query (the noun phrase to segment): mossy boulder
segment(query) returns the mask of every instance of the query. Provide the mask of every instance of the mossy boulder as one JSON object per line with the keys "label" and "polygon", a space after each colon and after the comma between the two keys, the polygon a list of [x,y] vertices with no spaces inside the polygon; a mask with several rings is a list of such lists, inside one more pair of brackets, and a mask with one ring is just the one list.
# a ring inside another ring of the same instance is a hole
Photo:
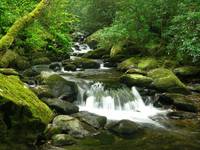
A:
{"label": "mossy boulder", "polygon": [[142,58],[139,62],[138,64],[138,68],[143,70],[147,70],[154,69],[158,67],[159,67],[160,64],[157,59],[156,61],[156,58]]}
{"label": "mossy boulder", "polygon": [[132,57],[130,58],[125,60],[119,64],[117,68],[120,70],[125,71],[132,68],[137,68],[140,58],[138,57]]}
{"label": "mossy boulder", "polygon": [[176,75],[182,77],[192,77],[200,75],[200,68],[195,66],[182,66],[184,67],[180,67],[176,68],[173,70]]}
{"label": "mossy boulder", "polygon": [[165,94],[161,94],[158,99],[159,102],[164,105],[171,105],[175,107],[177,109],[183,111],[194,112],[198,112],[200,109],[200,104],[198,102],[200,98],[199,99],[199,94],[187,95],[180,94],[168,93],[163,93]]}
{"label": "mossy boulder", "polygon": [[7,76],[0,74],[0,97],[1,99],[0,104],[4,104],[8,102],[10,102],[17,106],[22,107],[23,107],[28,110],[29,110],[32,115],[32,117],[37,119],[44,123],[48,123],[52,118],[53,113],[52,112],[46,104],[39,100],[37,96],[21,82],[17,76]]}
{"label": "mossy boulder", "polygon": [[37,96],[22,83],[17,76],[6,76],[2,74],[0,74],[0,114],[2,114],[4,119],[3,120],[3,124],[7,126],[5,130],[6,134],[2,139],[1,137],[1,142],[6,143],[9,145],[15,144],[13,143],[20,144],[33,144],[37,138],[38,135],[44,130],[46,126],[51,120],[53,116],[53,113],[46,104],[39,100]]}
{"label": "mossy boulder", "polygon": [[64,70],[69,71],[76,71],[77,67],[76,65],[69,61],[64,61],[62,64],[64,68]]}
{"label": "mossy boulder", "polygon": [[77,68],[90,69],[96,69],[100,68],[100,64],[96,61],[91,59],[83,58],[78,58],[72,61],[72,63],[76,65]]}
{"label": "mossy boulder", "polygon": [[148,72],[141,70],[143,69],[134,68],[132,68],[128,70],[127,69],[126,74],[137,74],[146,75],[147,73]]}
{"label": "mossy boulder", "polygon": [[137,74],[126,74],[124,75],[120,78],[121,82],[122,82],[130,86],[138,86],[145,87],[150,85],[153,81],[153,79],[149,77],[143,76],[145,75]]}
{"label": "mossy boulder", "polygon": [[12,64],[16,59],[18,56],[19,55],[15,52],[11,50],[7,50],[2,56],[0,59],[0,67],[6,68],[12,65]]}
{"label": "mossy boulder", "polygon": [[109,50],[103,49],[98,49],[90,51],[82,56],[82,57],[87,58],[96,59],[100,59],[104,56],[108,54],[109,54]]}
{"label": "mossy boulder", "polygon": [[45,57],[39,57],[41,58],[36,58],[32,60],[32,65],[36,65],[45,64],[50,64],[51,62],[49,58]]}
{"label": "mossy boulder", "polygon": [[148,77],[152,78],[153,79],[152,86],[157,89],[161,91],[165,91],[175,93],[179,93],[188,94],[189,92],[185,84],[180,81],[179,79],[171,70],[163,68],[158,68],[153,70],[152,70],[148,72]]}
{"label": "mossy boulder", "polygon": [[27,58],[22,56],[18,56],[15,61],[16,68],[20,70],[22,70],[26,69],[30,67],[30,64]]}
{"label": "mossy boulder", "polygon": [[0,73],[6,75],[10,75],[19,76],[19,74],[15,69],[9,68],[0,68]]}

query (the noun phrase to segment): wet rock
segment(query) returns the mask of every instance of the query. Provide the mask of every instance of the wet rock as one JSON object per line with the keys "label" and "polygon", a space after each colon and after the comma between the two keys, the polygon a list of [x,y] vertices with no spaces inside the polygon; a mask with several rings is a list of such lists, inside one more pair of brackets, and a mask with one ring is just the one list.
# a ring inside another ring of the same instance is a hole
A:
{"label": "wet rock", "polygon": [[170,112],[167,114],[167,118],[168,117],[171,119],[192,119],[197,118],[197,114],[193,113],[184,112],[180,111],[176,111],[174,112]]}
{"label": "wet rock", "polygon": [[96,61],[91,59],[83,58],[78,58],[72,61],[72,63],[76,65],[77,68],[90,69],[96,69],[100,68],[100,64]]}
{"label": "wet rock", "polygon": [[69,102],[60,100],[61,99],[48,99],[44,100],[44,101],[49,107],[57,112],[57,113],[69,115],[75,113],[77,113],[79,110],[79,108],[75,105]]}
{"label": "wet rock", "polygon": [[48,86],[53,96],[59,98],[57,97],[63,96],[68,97],[69,101],[74,101],[76,99],[78,90],[77,87],[77,85],[73,82],[65,80],[65,79],[58,75],[55,74],[50,76],[46,79],[45,79],[44,83]]}
{"label": "wet rock", "polygon": [[193,112],[197,112],[199,109],[199,107],[197,103],[195,103],[194,99],[193,101],[193,96],[188,96],[180,94],[173,94],[167,93],[169,94],[164,94],[160,95],[158,100],[161,104],[166,105],[173,105],[176,109],[184,111]]}
{"label": "wet rock", "polygon": [[64,70],[69,71],[76,71],[77,68],[75,64],[74,66],[74,64],[69,62],[64,62],[66,63],[63,63]]}
{"label": "wet rock", "polygon": [[112,62],[105,62],[104,65],[104,67],[117,67],[117,64]]}
{"label": "wet rock", "polygon": [[50,125],[46,131],[46,135],[49,136],[53,135],[58,134],[66,133],[73,137],[78,138],[82,138],[88,136],[89,136],[96,133],[97,131],[92,127],[80,121],[76,118],[66,115],[59,115],[54,118],[52,125]]}
{"label": "wet rock", "polygon": [[196,76],[200,74],[200,68],[195,66],[184,66],[182,67],[176,68],[175,67],[174,72],[177,76],[184,77],[192,77]]}
{"label": "wet rock", "polygon": [[72,115],[72,116],[77,118],[82,121],[85,122],[90,125],[94,127],[95,128],[100,129],[98,128],[103,128],[106,123],[107,119],[106,117],[97,115],[89,112],[83,111],[80,112]]}
{"label": "wet rock", "polygon": [[6,75],[10,75],[19,76],[19,73],[13,69],[11,68],[0,68],[0,73]]}
{"label": "wet rock", "polygon": [[175,74],[171,71],[167,69],[161,68],[157,68],[159,69],[156,69],[149,71],[147,76],[153,79],[152,86],[157,89],[161,91],[165,91],[174,93],[174,92],[178,93],[189,94],[189,90],[187,88],[184,83],[181,82]]}
{"label": "wet rock", "polygon": [[144,87],[148,86],[153,82],[152,78],[144,76],[140,74],[127,74],[123,75],[120,79],[122,82],[130,86],[139,86]]}
{"label": "wet rock", "polygon": [[28,68],[30,69],[26,69],[23,73],[22,72],[23,76],[28,77],[33,77],[41,74],[39,73],[41,72],[39,72],[33,68]]}
{"label": "wet rock", "polygon": [[55,146],[61,146],[72,145],[76,143],[75,139],[72,137],[66,134],[57,134],[53,136],[52,139],[52,144]]}
{"label": "wet rock", "polygon": [[108,130],[117,134],[117,135],[126,136],[133,136],[138,134],[142,132],[143,130],[139,125],[131,121],[127,120],[122,120],[116,123],[111,124],[113,125],[108,126]]}
{"label": "wet rock", "polygon": [[32,87],[32,91],[40,98],[53,98],[54,97],[52,93],[51,92],[51,91],[47,85],[39,85],[41,86],[37,86],[33,88]]}
{"label": "wet rock", "polygon": [[126,71],[127,74],[136,74],[147,75],[147,72],[142,70],[143,69],[134,68],[132,68]]}
{"label": "wet rock", "polygon": [[56,72],[59,71],[61,71],[61,67],[60,63],[56,62],[55,63],[51,63],[49,66],[49,68]]}
{"label": "wet rock", "polygon": [[49,64],[52,62],[48,59],[50,58],[44,57],[38,57],[40,58],[36,58],[32,60],[32,64],[35,65],[48,64]]}
{"label": "wet rock", "polygon": [[110,53],[108,52],[110,51],[103,49],[98,49],[90,51],[82,56],[85,58],[98,59],[100,59],[104,56]]}

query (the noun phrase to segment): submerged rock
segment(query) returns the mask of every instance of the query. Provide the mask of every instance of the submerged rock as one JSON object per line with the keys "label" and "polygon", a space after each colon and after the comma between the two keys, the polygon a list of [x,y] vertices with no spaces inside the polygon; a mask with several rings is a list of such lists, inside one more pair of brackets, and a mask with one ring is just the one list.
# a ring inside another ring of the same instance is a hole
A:
{"label": "submerged rock", "polygon": [[122,76],[120,80],[124,83],[130,86],[137,86],[146,87],[150,85],[153,81],[153,79],[149,77],[144,76],[140,74],[126,74]]}
{"label": "submerged rock", "polygon": [[175,74],[171,71],[167,69],[161,68],[157,68],[159,69],[155,69],[148,72],[148,77],[152,78],[153,79],[152,86],[161,91],[165,91],[175,93],[179,93],[188,94],[189,92],[189,91],[185,85],[185,84],[181,82]]}
{"label": "submerged rock", "polygon": [[95,128],[100,129],[98,128],[103,128],[106,123],[107,119],[106,117],[97,115],[86,111],[81,111],[81,112],[74,114],[73,113],[73,117],[75,117],[84,122],[85,122],[90,125],[94,127]]}
{"label": "submerged rock", "polygon": [[79,108],[75,105],[69,102],[58,99],[48,99],[44,100],[44,101],[49,107],[57,112],[57,113],[69,115],[75,113],[77,113],[79,110]]}
{"label": "submerged rock", "polygon": [[113,125],[108,126],[108,130],[117,134],[118,135],[131,137],[139,134],[139,133],[141,134],[143,130],[139,124],[137,124],[131,121],[127,120],[122,120],[116,123],[111,124]]}

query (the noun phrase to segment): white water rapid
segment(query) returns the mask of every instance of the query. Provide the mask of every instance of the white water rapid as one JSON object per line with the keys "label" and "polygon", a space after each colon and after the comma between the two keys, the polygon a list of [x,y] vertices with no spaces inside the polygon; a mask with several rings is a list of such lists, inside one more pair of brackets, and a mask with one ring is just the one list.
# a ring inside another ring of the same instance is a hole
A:
{"label": "white water rapid", "polygon": [[96,83],[91,86],[91,88],[87,91],[86,95],[87,95],[86,101],[82,101],[79,107],[81,111],[86,111],[100,115],[105,116],[110,120],[119,120],[126,119],[141,123],[148,123],[158,125],[160,124],[151,119],[151,117],[153,117],[159,114],[163,114],[167,112],[166,111],[156,108],[151,104],[145,104],[142,98],[139,93],[135,87],[132,87],[132,90],[129,89],[125,87],[123,87],[119,89],[105,90],[105,89],[102,83]]}

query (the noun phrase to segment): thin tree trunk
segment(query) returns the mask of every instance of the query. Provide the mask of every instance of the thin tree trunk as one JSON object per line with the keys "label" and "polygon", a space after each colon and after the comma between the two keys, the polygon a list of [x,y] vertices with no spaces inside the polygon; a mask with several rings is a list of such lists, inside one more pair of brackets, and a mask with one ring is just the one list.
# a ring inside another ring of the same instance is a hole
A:
{"label": "thin tree trunk", "polygon": [[26,25],[31,22],[36,18],[39,16],[42,11],[48,4],[48,2],[51,0],[41,0],[38,4],[33,11],[22,17],[15,21],[15,23],[11,26],[6,34],[6,35],[3,36],[0,40],[0,51],[3,50],[7,50],[12,44],[15,38],[19,32],[20,31],[24,28],[25,28]]}

